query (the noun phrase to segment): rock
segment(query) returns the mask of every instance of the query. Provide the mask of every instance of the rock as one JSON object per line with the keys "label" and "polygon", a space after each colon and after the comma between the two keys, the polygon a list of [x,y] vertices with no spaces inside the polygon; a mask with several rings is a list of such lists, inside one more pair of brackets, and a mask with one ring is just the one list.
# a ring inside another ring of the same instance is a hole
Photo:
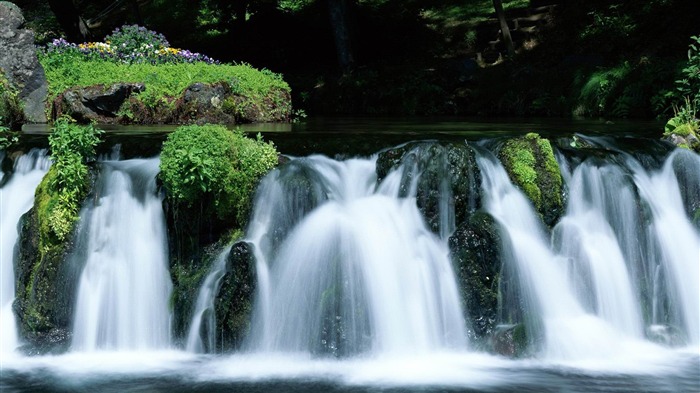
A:
{"label": "rock", "polygon": [[215,300],[216,317],[218,333],[217,338],[217,352],[228,351],[239,348],[250,331],[251,319],[254,304],[253,300],[256,288],[255,258],[253,252],[253,246],[249,243],[240,240],[232,246],[227,262],[227,271],[222,280],[221,288]]}
{"label": "rock", "polygon": [[558,164],[554,156],[550,142],[534,133],[530,133],[522,137],[509,139],[505,142],[498,155],[512,182],[521,189],[531,201],[547,226],[552,227],[558,220],[564,211],[563,194],[563,182]]}
{"label": "rock", "polygon": [[18,317],[20,335],[27,343],[21,351],[25,353],[39,354],[54,353],[67,349],[70,338],[69,334],[56,333],[69,331],[72,317],[72,307],[74,303],[73,293],[75,292],[64,262],[69,252],[69,244],[59,247],[52,247],[42,252],[39,249],[39,224],[36,209],[33,208],[21,218],[18,262],[16,266],[17,288],[17,296],[13,305],[13,309]]}
{"label": "rock", "polygon": [[185,124],[195,123],[199,124],[212,123],[225,124],[267,122],[289,122],[291,117],[291,97],[288,92],[280,89],[272,89],[266,96],[248,97],[236,94],[228,83],[221,82],[211,84],[195,83],[187,88],[175,104],[174,116],[175,122]]}
{"label": "rock", "polygon": [[498,354],[512,358],[519,358],[525,356],[529,346],[527,331],[524,324],[516,324],[514,325],[500,325],[496,327],[493,336],[490,341],[493,351]]}
{"label": "rock", "polygon": [[491,334],[497,318],[499,285],[499,279],[501,268],[501,238],[498,226],[492,217],[487,213],[480,211],[472,215],[468,221],[459,226],[449,239],[450,256],[456,271],[458,285],[460,289],[463,308],[466,312],[465,319],[471,322],[472,340],[478,342],[483,341]]}
{"label": "rock", "polygon": [[108,124],[122,122],[122,118],[126,116],[121,110],[124,103],[134,94],[144,91],[145,87],[143,83],[118,83],[107,87],[100,85],[70,89],[61,94],[54,100],[53,107],[53,117],[57,118],[65,114],[69,115],[80,122],[86,122],[94,121]]}
{"label": "rock", "polygon": [[[463,222],[469,213],[475,211],[480,205],[480,173],[476,164],[474,151],[466,144],[456,143],[419,142],[403,145],[380,153],[377,160],[376,169],[379,183],[385,179],[389,173],[403,167],[399,197],[407,197],[411,192],[411,185],[417,177],[416,192],[417,204],[431,231],[448,237],[454,228]],[[449,222],[441,222],[441,213],[446,213],[443,217],[448,217]]]}
{"label": "rock", "polygon": [[236,117],[234,111],[229,107],[224,108],[223,103],[226,99],[231,100],[231,90],[227,83],[221,82],[213,84],[196,83],[188,87],[183,93],[181,99],[177,101],[176,117],[178,122],[183,123],[192,123],[203,124],[207,123],[228,124],[232,124],[236,123]]}
{"label": "rock", "polygon": [[652,341],[666,346],[679,347],[687,344],[686,340],[682,331],[677,327],[669,325],[651,325],[646,330],[646,336]]}
{"label": "rock", "polygon": [[0,2],[0,49],[0,68],[20,101],[23,109],[22,116],[25,121],[36,123],[46,123],[47,119],[45,114],[48,86],[43,68],[38,61],[34,44],[34,33],[30,30],[22,28],[25,21],[18,7],[8,2]]}
{"label": "rock", "polygon": [[[69,332],[71,328],[77,286],[82,266],[71,258],[73,250],[81,250],[85,248],[73,243],[74,236],[69,233],[65,241],[59,241],[53,233],[47,234],[50,207],[54,204],[48,185],[55,174],[53,166],[36,189],[34,206],[20,219],[17,262],[15,266],[16,286],[16,298],[12,307],[18,317],[19,332],[22,339],[30,345],[22,350],[27,353],[57,353],[67,348],[70,338]],[[91,166],[88,176],[85,180],[87,189],[93,189],[96,178],[96,171]],[[71,232],[77,230],[77,225],[73,225]]]}

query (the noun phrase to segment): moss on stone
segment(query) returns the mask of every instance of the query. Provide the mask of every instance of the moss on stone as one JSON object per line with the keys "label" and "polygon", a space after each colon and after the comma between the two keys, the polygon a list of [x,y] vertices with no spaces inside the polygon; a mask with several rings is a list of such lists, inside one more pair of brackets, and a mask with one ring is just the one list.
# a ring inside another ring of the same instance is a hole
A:
{"label": "moss on stone", "polygon": [[511,179],[525,194],[532,202],[535,208],[540,214],[547,225],[553,225],[559,217],[563,211],[562,190],[562,180],[559,168],[550,141],[541,137],[535,133],[529,133],[523,137],[510,139],[506,141],[499,153],[499,157]]}
{"label": "moss on stone", "polygon": [[15,128],[19,125],[23,118],[23,113],[16,89],[13,88],[5,76],[4,72],[0,67],[0,126],[5,126],[11,129]]}

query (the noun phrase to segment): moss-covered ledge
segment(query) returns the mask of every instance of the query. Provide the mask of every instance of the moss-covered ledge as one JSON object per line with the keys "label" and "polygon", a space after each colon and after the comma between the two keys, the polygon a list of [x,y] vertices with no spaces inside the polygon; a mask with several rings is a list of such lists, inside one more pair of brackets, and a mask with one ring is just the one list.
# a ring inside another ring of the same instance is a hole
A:
{"label": "moss-covered ledge", "polygon": [[498,155],[512,182],[519,187],[532,202],[535,208],[542,217],[544,222],[550,227],[555,224],[563,212],[562,187],[563,182],[558,164],[555,158],[550,141],[541,137],[535,133],[529,133],[522,137],[507,140],[500,150]]}

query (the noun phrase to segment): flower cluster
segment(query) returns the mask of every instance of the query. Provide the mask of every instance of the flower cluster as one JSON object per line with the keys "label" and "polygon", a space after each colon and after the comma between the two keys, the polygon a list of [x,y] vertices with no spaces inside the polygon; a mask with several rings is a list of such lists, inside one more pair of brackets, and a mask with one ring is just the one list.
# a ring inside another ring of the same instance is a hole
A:
{"label": "flower cluster", "polygon": [[210,64],[218,64],[219,62],[205,55],[187,50],[171,48],[163,35],[135,25],[115,29],[112,35],[107,36],[104,42],[88,42],[77,45],[69,42],[62,38],[56,39],[49,43],[44,50],[44,54],[73,55],[82,55],[89,59],[101,59],[131,64],[138,63],[164,64],[169,63],[187,63],[204,62]]}

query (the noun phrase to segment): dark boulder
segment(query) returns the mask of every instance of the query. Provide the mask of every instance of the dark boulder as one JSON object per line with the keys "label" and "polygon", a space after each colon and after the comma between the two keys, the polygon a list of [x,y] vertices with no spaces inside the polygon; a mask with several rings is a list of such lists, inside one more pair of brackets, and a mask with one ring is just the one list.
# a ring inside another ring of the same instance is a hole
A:
{"label": "dark boulder", "polygon": [[226,273],[223,277],[220,290],[215,300],[216,317],[218,333],[217,340],[217,352],[227,351],[240,348],[243,341],[250,331],[253,306],[253,300],[256,288],[256,277],[255,260],[252,244],[243,241],[239,241],[233,245],[228,257],[226,265]]}
{"label": "dark boulder", "polygon": [[501,238],[497,224],[489,214],[480,211],[470,216],[468,221],[459,226],[449,239],[449,246],[451,259],[455,268],[458,283],[461,293],[462,305],[466,312],[465,319],[471,322],[472,339],[478,343],[491,335],[497,319],[499,284],[499,279],[501,268]]}
{"label": "dark boulder", "polygon": [[81,122],[87,122],[94,121],[105,124],[119,123],[123,122],[123,118],[129,116],[121,110],[125,102],[134,94],[142,92],[145,88],[144,84],[138,83],[118,83],[110,86],[99,85],[69,89],[60,95],[54,100],[53,109],[53,117],[57,118],[62,115],[66,114]]}
{"label": "dark boulder", "polygon": [[[38,60],[34,43],[34,33],[30,30],[23,28],[25,21],[19,8],[12,3],[3,1],[0,4],[0,57],[0,74],[4,74],[12,91],[8,94],[0,85],[0,116],[11,118],[23,117],[25,121],[33,123],[45,123],[47,119],[45,113],[48,87],[44,71]],[[11,100],[17,98],[21,105],[17,106],[12,104]],[[18,109],[22,113],[15,113]]]}

